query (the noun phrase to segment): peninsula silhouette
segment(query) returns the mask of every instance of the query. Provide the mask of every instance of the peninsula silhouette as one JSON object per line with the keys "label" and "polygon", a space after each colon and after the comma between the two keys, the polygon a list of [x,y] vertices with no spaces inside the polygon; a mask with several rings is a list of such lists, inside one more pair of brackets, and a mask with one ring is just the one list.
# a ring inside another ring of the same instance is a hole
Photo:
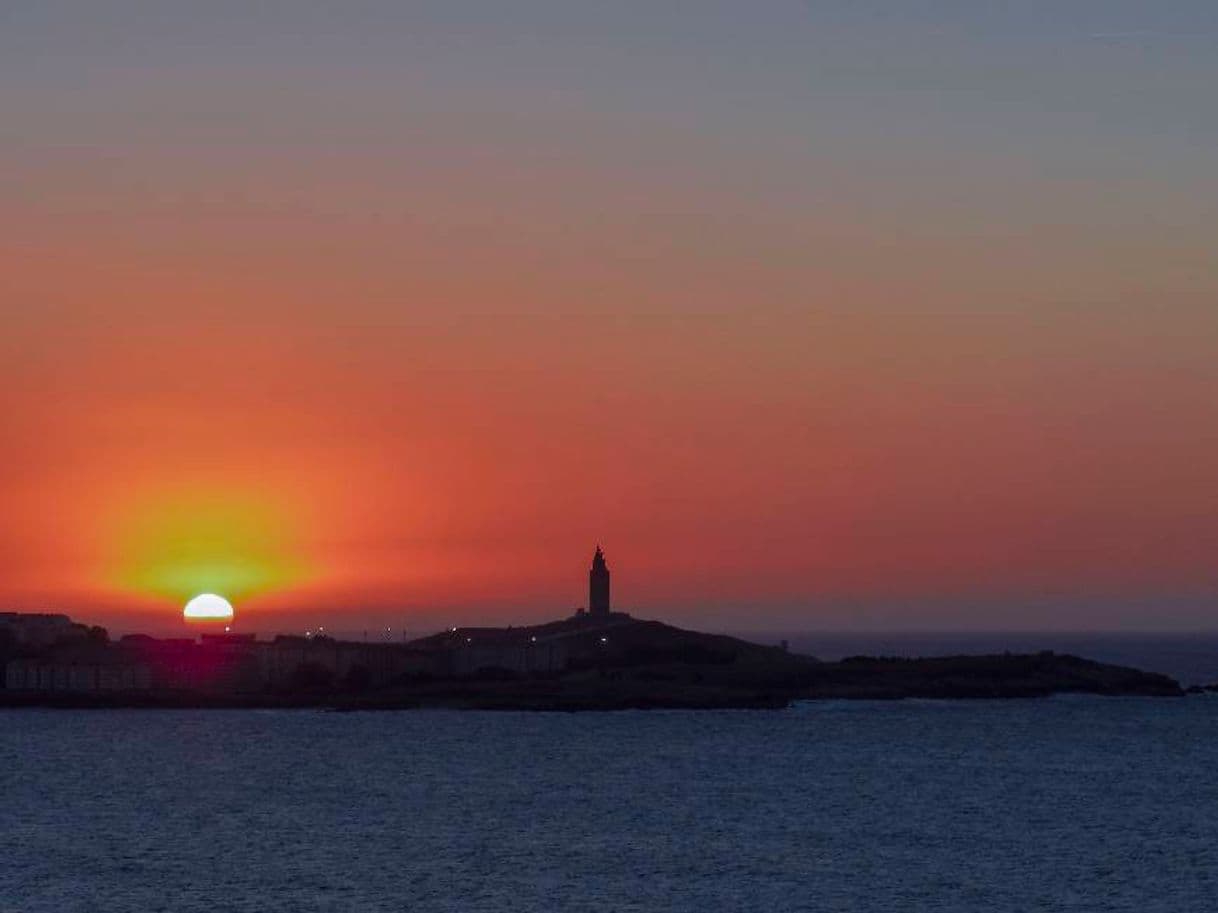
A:
{"label": "peninsula silhouette", "polygon": [[373,643],[342,640],[320,634],[259,640],[252,633],[205,633],[196,638],[157,638],[136,633],[112,641],[104,629],[76,623],[64,614],[0,614],[0,660],[4,665],[2,703],[12,705],[91,706],[309,706],[351,709],[438,707],[481,709],[583,710],[637,708],[776,708],[801,699],[991,698],[1044,696],[1059,693],[1179,696],[1181,685],[1167,676],[1051,652],[934,658],[855,656],[835,663],[742,639],[684,629],[612,609],[609,570],[603,550],[598,545],[589,570],[589,607],[550,623],[503,627],[456,627],[404,643]]}

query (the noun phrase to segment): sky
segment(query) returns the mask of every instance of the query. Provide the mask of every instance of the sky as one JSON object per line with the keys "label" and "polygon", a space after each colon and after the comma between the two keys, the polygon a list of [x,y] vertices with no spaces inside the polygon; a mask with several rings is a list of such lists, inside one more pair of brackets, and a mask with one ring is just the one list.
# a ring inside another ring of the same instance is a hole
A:
{"label": "sky", "polygon": [[605,546],[618,605],[637,614],[712,629],[1213,629],[1218,615],[1218,7],[1210,2],[619,2],[9,2],[0,18],[0,608],[61,611],[123,631],[173,626],[189,596],[212,590],[230,598],[250,630],[525,621],[553,618],[584,604],[591,551]]}

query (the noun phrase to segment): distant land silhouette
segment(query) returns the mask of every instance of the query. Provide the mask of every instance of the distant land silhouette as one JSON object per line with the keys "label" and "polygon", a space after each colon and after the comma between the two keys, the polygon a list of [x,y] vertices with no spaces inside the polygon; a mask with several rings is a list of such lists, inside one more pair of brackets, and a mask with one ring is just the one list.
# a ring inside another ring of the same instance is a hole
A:
{"label": "distant land silhouette", "polygon": [[610,574],[603,551],[597,546],[589,574],[589,606],[570,617],[543,624],[502,627],[457,627],[404,643],[353,642],[325,636],[280,636],[260,642],[254,634],[205,633],[195,638],[157,638],[133,633],[113,642],[103,629],[76,623],[64,614],[0,614],[0,658],[4,671],[0,703],[10,705],[89,706],[309,706],[349,709],[440,707],[483,709],[580,710],[638,708],[776,708],[801,699],[989,698],[1034,697],[1062,693],[1180,696],[1184,689],[1168,676],[1051,652],[922,658],[855,656],[832,662],[733,637],[686,630],[611,609]]}

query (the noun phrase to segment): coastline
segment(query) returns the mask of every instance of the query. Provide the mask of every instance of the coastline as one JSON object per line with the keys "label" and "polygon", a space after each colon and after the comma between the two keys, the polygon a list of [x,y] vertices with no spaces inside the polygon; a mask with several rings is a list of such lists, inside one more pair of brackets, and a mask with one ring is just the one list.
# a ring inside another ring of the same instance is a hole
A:
{"label": "coastline", "polygon": [[932,657],[852,656],[829,662],[780,647],[681,628],[617,612],[598,617],[577,616],[536,625],[504,628],[455,628],[402,644],[370,644],[319,637],[280,636],[263,642],[251,634],[204,635],[197,641],[130,635],[111,642],[101,629],[70,629],[73,635],[42,648],[25,648],[5,661],[1,707],[255,709],[315,708],[341,711],[428,708],[542,711],[601,711],[631,709],[780,709],[800,700],[1000,699],[1041,697],[1065,693],[1128,696],[1180,697],[1186,690],[1171,676],[1049,651]]}
{"label": "coastline", "polygon": [[585,712],[637,709],[783,709],[800,700],[897,700],[910,699],[977,700],[1042,698],[1060,694],[1115,696],[1182,697],[1187,691],[1168,676],[1051,653],[917,659],[858,657],[835,663],[820,663],[808,657],[789,656],[785,662],[756,665],[739,661],[711,664],[673,662],[629,667],[604,667],[563,675],[540,677],[489,676],[460,679],[420,680],[369,690],[305,689],[273,693],[228,693],[172,689],[96,692],[0,690],[0,706],[76,709],[310,709],[341,711],[430,709]]}

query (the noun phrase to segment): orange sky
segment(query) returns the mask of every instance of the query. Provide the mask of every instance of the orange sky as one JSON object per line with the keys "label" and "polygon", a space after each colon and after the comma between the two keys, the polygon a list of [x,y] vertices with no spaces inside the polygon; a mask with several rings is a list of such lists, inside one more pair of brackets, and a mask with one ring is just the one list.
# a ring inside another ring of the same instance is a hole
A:
{"label": "orange sky", "polygon": [[[98,45],[72,63],[91,79],[61,80],[32,56],[10,57],[0,252],[0,608],[59,608],[121,629],[172,623],[189,595],[212,588],[235,600],[242,624],[260,628],[541,619],[582,604],[592,546],[605,545],[619,602],[644,614],[719,627],[1210,627],[1218,577],[1218,279],[1212,253],[1218,228],[1201,145],[1175,142],[1169,126],[1082,122],[1037,106],[1037,85],[977,83],[975,96],[904,95],[881,74],[828,69],[823,97],[783,81],[797,71],[736,73],[708,51],[705,74],[773,104],[741,105],[664,68],[636,87],[629,53],[591,73],[576,68],[555,37],[553,96],[507,42],[457,78],[439,58],[365,57],[327,46],[305,61],[267,44],[260,57],[226,34],[198,32],[219,57],[175,61],[158,33],[136,31],[122,61]],[[13,29],[49,49],[85,39],[55,32],[32,12]],[[939,57],[970,74],[978,50],[958,35]],[[1103,110],[1105,83],[1062,78]],[[773,66],[803,66],[796,48],[776,49]],[[1095,58],[1116,77],[1143,63]],[[252,25],[250,47],[272,40]]]}

